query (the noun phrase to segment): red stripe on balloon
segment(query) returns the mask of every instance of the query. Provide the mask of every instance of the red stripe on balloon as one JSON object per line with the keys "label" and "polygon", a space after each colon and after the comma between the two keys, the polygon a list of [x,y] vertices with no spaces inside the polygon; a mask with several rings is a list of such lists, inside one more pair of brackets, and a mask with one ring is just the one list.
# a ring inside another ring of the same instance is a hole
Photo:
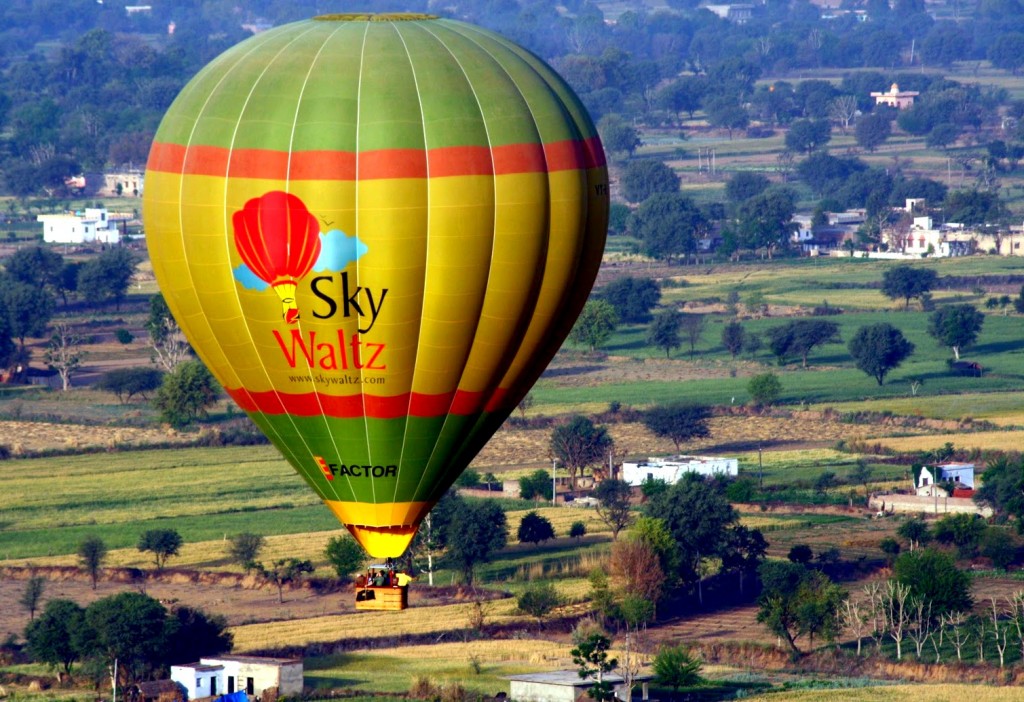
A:
{"label": "red stripe on balloon", "polygon": [[306,151],[290,153],[264,149],[233,149],[203,145],[186,146],[157,142],[153,144],[147,166],[150,171],[192,175],[280,180],[356,180],[357,168],[360,179],[426,178],[428,169],[432,177],[550,172],[605,166],[605,159],[599,138],[595,136],[581,141],[569,140],[544,144],[515,144],[490,148],[481,146],[443,147],[424,151],[415,149],[391,149],[361,152],[357,153],[337,151]]}
{"label": "red stripe on balloon", "polygon": [[[390,419],[408,416],[429,418],[450,415],[466,416],[480,412],[485,406],[483,394],[479,392],[458,391],[454,393],[434,394],[410,393],[394,396],[361,395],[341,396],[313,393],[282,393],[273,391],[253,392],[243,388],[231,388],[226,390],[240,408],[248,412],[258,412],[271,415],[288,414],[305,417],[324,415],[335,418],[351,418]],[[485,407],[490,407],[493,403],[493,399]]]}

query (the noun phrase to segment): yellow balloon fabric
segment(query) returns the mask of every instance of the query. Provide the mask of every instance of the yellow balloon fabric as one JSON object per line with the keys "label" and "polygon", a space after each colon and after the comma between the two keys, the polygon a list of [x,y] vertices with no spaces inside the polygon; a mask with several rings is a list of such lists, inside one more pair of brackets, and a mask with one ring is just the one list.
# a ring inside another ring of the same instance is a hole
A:
{"label": "yellow balloon fabric", "polygon": [[424,516],[521,400],[562,344],[590,291],[603,253],[608,208],[608,181],[603,152],[591,119],[567,85],[537,57],[494,33],[464,23],[418,15],[329,15],[267,31],[232,48],[205,67],[179,94],[156,134],[147,169],[144,208],[146,236],[157,280],[171,310],[203,362],[372,556],[401,556]]}

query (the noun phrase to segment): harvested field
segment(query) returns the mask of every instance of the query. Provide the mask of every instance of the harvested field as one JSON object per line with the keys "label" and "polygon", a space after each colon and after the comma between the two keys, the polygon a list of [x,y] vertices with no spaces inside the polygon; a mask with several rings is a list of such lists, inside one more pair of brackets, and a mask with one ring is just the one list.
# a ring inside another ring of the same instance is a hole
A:
{"label": "harvested field", "polygon": [[1024,444],[1024,431],[1004,431],[975,432],[967,433],[948,433],[909,437],[881,437],[868,439],[869,442],[876,442],[889,449],[902,452],[928,451],[943,447],[947,443],[951,443],[958,449],[980,449],[988,451],[1020,451]]}

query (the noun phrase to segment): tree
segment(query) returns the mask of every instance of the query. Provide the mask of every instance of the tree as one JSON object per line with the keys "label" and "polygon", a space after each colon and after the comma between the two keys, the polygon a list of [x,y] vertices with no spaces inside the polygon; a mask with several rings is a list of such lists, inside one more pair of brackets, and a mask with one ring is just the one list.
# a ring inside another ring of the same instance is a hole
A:
{"label": "tree", "polygon": [[894,578],[902,585],[909,588],[912,597],[920,598],[931,605],[933,616],[937,617],[959,611],[968,611],[972,604],[969,575],[957,568],[952,556],[930,548],[904,553],[897,558],[894,564]]}
{"label": "tree", "polygon": [[254,568],[260,552],[265,545],[265,538],[261,535],[249,532],[244,532],[232,536],[229,540],[228,552],[232,561],[242,566],[247,573]]}
{"label": "tree", "polygon": [[20,282],[9,276],[2,276],[0,280],[0,308],[4,311],[11,336],[19,341],[19,350],[24,354],[26,337],[42,337],[53,314],[55,305],[52,293],[43,288]]}
{"label": "tree", "polygon": [[638,278],[631,276],[625,276],[616,279],[603,287],[599,293],[599,298],[607,301],[614,307],[618,322],[627,323],[646,323],[652,320],[650,311],[659,303],[661,292],[657,282],[650,278]]}
{"label": "tree", "polygon": [[176,428],[183,428],[207,416],[206,408],[215,402],[217,395],[216,382],[210,373],[200,361],[188,361],[181,364],[173,371],[165,375],[154,402],[155,406],[160,410],[162,420]]}
{"label": "tree", "polygon": [[168,558],[177,555],[183,543],[183,539],[177,531],[172,529],[152,529],[146,531],[141,535],[137,544],[137,549],[141,552],[152,552],[157,570],[162,570]]}
{"label": "tree", "polygon": [[44,359],[51,369],[56,370],[62,382],[62,391],[66,392],[70,388],[72,375],[79,369],[83,359],[83,354],[81,350],[82,338],[66,324],[60,323],[55,326],[55,330],[44,355]]}
{"label": "tree", "polygon": [[482,500],[471,502],[459,501],[456,505],[446,529],[447,557],[455,568],[462,573],[464,583],[468,588],[473,585],[475,565],[488,562],[495,552],[505,547],[507,540],[507,522],[505,514],[498,504],[490,500]]}
{"label": "tree", "polygon": [[928,524],[922,519],[916,518],[907,521],[900,525],[896,532],[898,536],[907,540],[912,551],[927,545],[931,540],[932,536]]}
{"label": "tree", "polygon": [[533,582],[517,597],[517,607],[522,613],[536,617],[539,623],[549,613],[562,602],[552,583]]}
{"label": "tree", "polygon": [[681,346],[680,330],[682,322],[682,314],[674,309],[667,309],[656,315],[649,328],[647,335],[647,342],[666,351],[666,358],[670,357],[671,350]]}
{"label": "tree", "polygon": [[689,343],[690,351],[690,357],[692,358],[695,351],[695,347],[703,333],[706,325],[706,316],[699,314],[682,314],[680,317],[680,327],[682,331]]}
{"label": "tree", "polygon": [[596,510],[599,517],[613,532],[613,541],[617,540],[618,533],[628,526],[632,519],[631,503],[632,491],[631,486],[623,480],[608,478],[601,481],[594,490],[593,495],[598,501]]}
{"label": "tree", "polygon": [[869,113],[858,118],[855,124],[855,138],[858,144],[867,151],[872,152],[887,140],[891,133],[891,122],[888,116],[881,114]]}
{"label": "tree", "polygon": [[971,304],[959,304],[944,307],[934,312],[929,319],[928,333],[938,341],[940,345],[950,347],[954,354],[955,359],[959,361],[961,351],[970,346],[975,342],[983,326],[985,315]]}
{"label": "tree", "polygon": [[162,294],[158,293],[150,298],[150,310],[145,326],[149,336],[149,341],[152,353],[151,359],[159,368],[166,372],[172,372],[181,364],[190,358],[192,354],[192,350],[181,329],[172,315]]}
{"label": "tree", "polygon": [[354,572],[362,568],[366,557],[362,547],[353,539],[346,536],[339,536],[329,539],[325,551],[326,560],[334,569],[338,579],[345,580]]}
{"label": "tree", "polygon": [[721,340],[723,345],[729,352],[734,360],[743,349],[745,340],[746,332],[742,324],[736,321],[731,321],[724,326],[722,331]]}
{"label": "tree", "polygon": [[88,536],[79,543],[77,552],[79,560],[80,566],[89,574],[92,585],[92,589],[96,589],[99,573],[107,556],[108,550],[102,539],[96,536]]}
{"label": "tree", "polygon": [[984,557],[989,559],[994,567],[1004,571],[1016,560],[1017,542],[1007,529],[998,527],[990,527],[983,534],[980,546],[980,554]]}
{"label": "tree", "polygon": [[600,299],[590,299],[586,303],[569,335],[570,340],[575,343],[588,346],[592,352],[604,344],[610,338],[618,323],[618,317],[614,307],[607,301]]}
{"label": "tree", "polygon": [[279,598],[279,603],[283,603],[283,590],[284,586],[293,584],[301,581],[302,577],[306,574],[314,572],[314,567],[311,561],[294,558],[273,560],[269,568],[261,563],[256,564],[256,569],[262,578],[276,586]]}
{"label": "tree", "polygon": [[700,673],[702,666],[700,659],[690,653],[689,649],[682,646],[663,646],[656,655],[653,662],[653,670],[658,684],[671,688],[674,696],[680,688],[698,685],[702,680]]}
{"label": "tree", "polygon": [[618,591],[625,597],[636,597],[656,605],[662,594],[666,578],[656,548],[645,540],[633,538],[615,542],[612,546],[612,551],[609,563],[612,580]]}
{"label": "tree", "polygon": [[648,516],[663,520],[674,540],[675,561],[680,569],[679,575],[682,581],[701,583],[701,563],[704,559],[720,555],[728,542],[728,531],[738,523],[738,515],[725,497],[720,486],[697,475],[688,474],[681,480],[648,501],[646,511]]}
{"label": "tree", "polygon": [[630,233],[641,241],[641,249],[645,254],[661,260],[670,261],[676,257],[688,255],[696,251],[698,238],[707,226],[706,218],[694,202],[680,193],[664,194],[658,193],[645,200],[634,213],[629,224]]}
{"label": "tree", "polygon": [[580,415],[575,415],[566,423],[555,428],[552,433],[550,443],[552,452],[569,474],[572,491],[576,491],[577,474],[590,465],[601,462],[613,445],[613,441],[604,426],[595,426],[591,420]]}
{"label": "tree", "polygon": [[759,529],[751,529],[741,525],[736,525],[728,533],[727,541],[721,556],[723,569],[738,574],[740,589],[742,594],[746,576],[756,571],[760,564],[764,560],[768,547],[768,543]]}
{"label": "tree", "polygon": [[161,387],[164,373],[156,368],[135,367],[113,369],[105,373],[95,385],[99,389],[113,393],[122,404],[130,400],[136,395],[146,398],[147,393],[155,391]]}
{"label": "tree", "polygon": [[83,656],[77,641],[85,629],[84,610],[76,603],[66,599],[55,599],[48,601],[39,618],[29,623],[24,632],[29,654],[33,660],[48,664],[53,667],[60,666],[66,674],[70,674],[74,663]]}
{"label": "tree", "polygon": [[828,105],[828,117],[833,121],[838,123],[841,127],[845,135],[851,121],[855,118],[858,108],[856,98],[852,95],[840,95],[832,100]]}
{"label": "tree", "polygon": [[776,186],[739,204],[736,209],[736,215],[740,239],[745,247],[753,250],[763,249],[770,260],[776,250],[788,246],[791,236],[799,227],[792,220],[796,207],[796,194],[789,188],[782,186]]}
{"label": "tree", "polygon": [[892,370],[896,368],[913,353],[915,346],[904,337],[900,330],[887,323],[878,323],[860,327],[848,343],[848,350],[858,368],[876,380],[879,386],[883,385],[885,376]]}
{"label": "tree", "polygon": [[987,528],[983,519],[978,514],[963,513],[945,516],[933,526],[933,533],[935,540],[941,543],[956,545],[960,558],[970,558],[976,555],[979,544]]}
{"label": "tree", "polygon": [[604,674],[613,671],[618,664],[617,659],[609,659],[607,654],[612,641],[600,633],[592,633],[570,651],[574,665],[578,665],[578,672],[581,679],[595,678],[595,684],[587,694],[597,702],[612,702],[615,698],[614,692],[610,683],[606,683],[603,678]]}
{"label": "tree", "polygon": [[623,169],[620,179],[620,184],[623,190],[623,194],[628,201],[637,203],[642,202],[656,193],[674,193],[679,191],[680,185],[680,179],[673,169],[660,160],[643,159],[628,162]]}
{"label": "tree", "polygon": [[724,95],[720,95],[705,101],[704,107],[708,122],[712,126],[727,129],[730,141],[733,136],[733,131],[737,129],[744,129],[750,124],[750,117],[748,113],[735,97],[731,97]]}
{"label": "tree", "polygon": [[587,531],[586,524],[582,521],[574,521],[570,526],[568,534],[569,538],[579,539],[586,535]]}
{"label": "tree", "polygon": [[749,171],[738,171],[726,182],[725,191],[727,200],[733,203],[739,203],[761,194],[770,187],[771,181],[762,174]]}
{"label": "tree", "polygon": [[55,295],[61,295],[66,305],[65,290],[61,273],[64,266],[64,258],[58,253],[38,245],[17,249],[4,264],[6,271],[17,281],[31,286],[38,289],[44,289]]}
{"label": "tree", "polygon": [[1024,533],[1024,457],[1002,455],[989,460],[981,477],[981,484],[975,495],[975,500],[980,503],[991,506],[995,513],[1002,518],[1013,517],[1018,533]]}
{"label": "tree", "polygon": [[795,564],[806,565],[813,559],[813,551],[809,545],[805,544],[795,544],[790,549],[787,556],[788,560]]}
{"label": "tree", "polygon": [[821,148],[831,140],[831,128],[827,120],[798,119],[791,124],[785,136],[785,142],[787,149],[796,152],[810,153]]}
{"label": "tree", "polygon": [[774,355],[778,358],[780,363],[784,363],[789,356],[795,355],[801,358],[802,366],[806,368],[808,356],[817,346],[834,343],[840,343],[839,328],[836,323],[821,320],[809,319],[799,319],[768,330],[768,345]]}
{"label": "tree", "polygon": [[840,609],[846,598],[846,592],[833,582],[822,572],[809,570],[802,565],[775,561],[765,561],[759,570],[763,586],[757,619],[773,633],[784,639],[794,654],[801,653],[795,642],[799,636],[806,635],[812,648],[814,636],[820,636],[830,641],[840,632]]}
{"label": "tree", "polygon": [[30,621],[34,619],[45,589],[46,581],[42,576],[33,575],[26,581],[26,585],[19,600],[19,604],[30,614]]}
{"label": "tree", "polygon": [[782,393],[782,385],[777,375],[773,373],[765,373],[751,377],[747,385],[747,390],[755,404],[759,407],[772,405]]}
{"label": "tree", "polygon": [[682,443],[697,438],[704,438],[710,436],[710,430],[707,423],[712,414],[708,406],[683,403],[672,404],[655,406],[645,411],[642,416],[642,421],[647,428],[657,436],[671,439],[675,445],[676,451],[680,451]]}
{"label": "tree", "polygon": [[546,471],[542,469],[538,469],[532,473],[519,479],[520,495],[523,499],[528,500],[533,499],[550,501],[553,497],[553,487],[552,476]]}
{"label": "tree", "polygon": [[517,536],[519,543],[533,543],[536,547],[540,542],[552,539],[556,536],[553,527],[550,521],[535,511],[532,511],[523,516],[518,529]]}
{"label": "tree", "polygon": [[203,610],[186,606],[177,606],[170,612],[165,622],[164,633],[166,643],[163,652],[163,663],[167,665],[176,665],[185,664],[201,658],[218,655],[231,651],[233,644],[233,634],[227,631],[227,621],[223,616],[206,614]]}
{"label": "tree", "polygon": [[934,288],[937,282],[937,274],[934,270],[917,268],[906,265],[899,265],[884,271],[881,290],[886,297],[894,300],[905,299],[905,309],[909,308],[910,299],[920,299]]}
{"label": "tree", "polygon": [[997,35],[992,43],[988,48],[988,57],[994,67],[1010,71],[1016,76],[1020,68],[1024,66],[1024,33],[1017,31],[1009,31]]}
{"label": "tree", "polygon": [[642,143],[636,129],[618,115],[608,114],[601,118],[598,124],[598,128],[603,146],[608,152],[627,157],[631,156]]}
{"label": "tree", "polygon": [[92,640],[87,644],[90,655],[98,657],[106,669],[112,672],[117,659],[119,683],[125,685],[145,679],[163,663],[163,657],[166,646],[166,610],[158,601],[144,594],[133,592],[126,592],[98,600],[87,607],[84,616],[86,628],[92,632]]}
{"label": "tree", "polygon": [[77,289],[87,301],[93,304],[100,304],[110,301],[114,302],[115,308],[119,309],[121,303],[126,295],[136,264],[130,252],[123,248],[112,248],[105,251],[95,258],[83,263],[78,273]]}

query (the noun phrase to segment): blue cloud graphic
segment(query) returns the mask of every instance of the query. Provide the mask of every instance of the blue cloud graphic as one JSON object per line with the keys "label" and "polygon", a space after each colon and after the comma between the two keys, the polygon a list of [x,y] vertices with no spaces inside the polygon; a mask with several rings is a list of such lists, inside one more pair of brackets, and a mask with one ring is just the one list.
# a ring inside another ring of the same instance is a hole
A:
{"label": "blue cloud graphic", "polygon": [[244,263],[233,269],[233,273],[236,280],[245,288],[262,292],[271,286],[260,278]]}
{"label": "blue cloud graphic", "polygon": [[359,240],[357,236],[349,236],[340,230],[334,229],[325,233],[321,232],[321,253],[313,267],[313,271],[317,272],[332,271],[341,271],[350,263],[355,261],[368,252],[368,246]]}

